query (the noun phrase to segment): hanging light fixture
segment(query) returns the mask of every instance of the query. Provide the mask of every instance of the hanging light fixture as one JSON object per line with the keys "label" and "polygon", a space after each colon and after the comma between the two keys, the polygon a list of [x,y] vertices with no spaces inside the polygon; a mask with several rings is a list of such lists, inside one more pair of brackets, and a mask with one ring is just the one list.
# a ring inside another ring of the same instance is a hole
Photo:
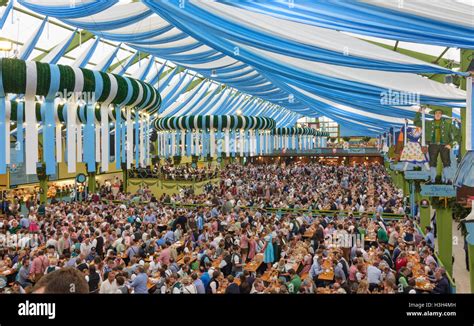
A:
{"label": "hanging light fixture", "polygon": [[0,40],[0,51],[3,51],[7,52],[12,50],[12,42],[7,40]]}
{"label": "hanging light fixture", "polygon": [[210,78],[211,76],[211,78],[215,78],[219,76],[218,75],[216,69],[212,69],[211,72]]}

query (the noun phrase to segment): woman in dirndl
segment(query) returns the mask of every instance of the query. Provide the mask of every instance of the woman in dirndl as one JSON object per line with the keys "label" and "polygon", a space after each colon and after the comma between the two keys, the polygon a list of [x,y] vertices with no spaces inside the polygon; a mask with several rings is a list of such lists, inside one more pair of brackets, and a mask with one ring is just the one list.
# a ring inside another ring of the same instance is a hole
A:
{"label": "woman in dirndl", "polygon": [[410,163],[415,166],[425,166],[429,170],[428,160],[422,150],[419,140],[422,134],[422,129],[418,127],[407,127],[407,142],[402,151],[400,157],[400,161],[405,163],[403,170],[407,170],[409,162]]}

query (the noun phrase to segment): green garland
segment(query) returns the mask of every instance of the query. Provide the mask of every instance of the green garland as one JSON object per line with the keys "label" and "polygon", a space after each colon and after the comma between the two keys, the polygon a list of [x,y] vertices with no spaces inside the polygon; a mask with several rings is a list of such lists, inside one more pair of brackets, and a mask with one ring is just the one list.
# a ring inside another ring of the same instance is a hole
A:
{"label": "green garland", "polygon": [[281,128],[277,128],[273,129],[271,133],[274,135],[317,135],[318,131],[312,128],[302,127],[304,128],[296,127],[287,128],[283,127],[279,127]]}
{"label": "green garland", "polygon": [[[10,114],[10,118],[11,122],[16,123],[17,121],[18,101],[10,101],[11,106]],[[57,109],[58,117],[60,122],[66,122],[67,113],[64,104],[58,104]],[[41,103],[37,102],[35,104],[36,114],[36,118],[38,122],[42,122],[43,118],[41,112]],[[79,114],[79,109],[83,108],[81,105],[78,109],[78,115],[77,113],[78,120],[82,123],[87,123],[87,116],[88,112],[86,109],[83,116]],[[112,107],[112,114],[114,118],[118,109],[121,113],[122,120],[126,120],[126,115],[124,111],[117,107]],[[99,123],[101,120],[100,107],[94,107],[94,112],[95,118]],[[131,118],[133,119],[136,115],[135,111],[131,111]],[[23,122],[25,122],[25,116],[23,116]]]}
{"label": "green garland", "polygon": [[[174,130],[188,130],[219,129],[219,119],[221,119],[221,131],[225,129],[229,125],[231,129],[242,129],[250,130],[248,129],[270,130],[274,128],[276,124],[275,120],[267,117],[260,117],[236,115],[191,115],[187,116],[174,116],[157,118],[153,123],[154,126],[157,131]],[[211,121],[211,116],[212,118],[212,124]]]}
{"label": "green garland", "polygon": [[[159,109],[162,100],[158,91],[149,84],[133,78],[102,72],[99,73],[103,87],[102,93],[96,101],[100,103],[104,101],[109,97],[111,89],[111,79],[112,75],[117,81],[117,93],[110,104],[121,104],[124,106],[129,106],[137,101],[139,93],[139,84],[143,90],[141,99],[136,107],[142,109],[146,107],[148,113],[155,112]],[[17,59],[0,58],[0,76],[3,82],[3,89],[5,93],[16,94],[25,94],[26,90],[26,80],[27,76],[26,61]],[[46,96],[49,91],[51,83],[51,67],[55,66],[47,63],[35,62],[36,66],[37,79],[35,96]],[[57,65],[60,73],[60,79],[58,92],[74,92],[76,87],[75,73],[72,67],[64,65]],[[95,91],[96,83],[94,72],[88,69],[77,68],[82,73],[84,81],[82,88],[77,91],[84,93],[90,93]],[[123,103],[126,98],[129,91],[133,94],[126,103]],[[127,80],[130,80],[131,90],[128,86]]]}

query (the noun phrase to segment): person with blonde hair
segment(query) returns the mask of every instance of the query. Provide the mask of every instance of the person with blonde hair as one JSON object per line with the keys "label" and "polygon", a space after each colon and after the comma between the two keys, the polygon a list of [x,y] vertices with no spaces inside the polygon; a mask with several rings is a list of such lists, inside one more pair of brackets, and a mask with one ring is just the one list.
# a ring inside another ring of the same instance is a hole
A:
{"label": "person with blonde hair", "polygon": [[359,285],[356,292],[358,294],[369,294],[369,284],[366,279],[359,281]]}

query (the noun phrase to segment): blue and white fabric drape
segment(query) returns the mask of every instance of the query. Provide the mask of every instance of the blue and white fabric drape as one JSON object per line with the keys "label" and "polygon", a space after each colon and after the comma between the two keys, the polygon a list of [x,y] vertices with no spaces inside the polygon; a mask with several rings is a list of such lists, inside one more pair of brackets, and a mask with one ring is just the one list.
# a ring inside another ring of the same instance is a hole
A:
{"label": "blue and white fabric drape", "polygon": [[454,183],[457,187],[474,187],[474,111],[474,89],[473,78],[469,77],[466,81],[467,95],[466,120],[466,138],[465,145],[467,151],[458,167],[455,178]]}
{"label": "blue and white fabric drape", "polygon": [[367,0],[345,1],[330,0],[320,1],[297,1],[294,6],[289,6],[289,1],[237,1],[219,0],[220,2],[291,21],[314,26],[389,39],[418,43],[463,48],[474,48],[474,42],[471,37],[474,32],[474,28],[472,20],[472,6],[458,2],[434,1],[387,1]]}

